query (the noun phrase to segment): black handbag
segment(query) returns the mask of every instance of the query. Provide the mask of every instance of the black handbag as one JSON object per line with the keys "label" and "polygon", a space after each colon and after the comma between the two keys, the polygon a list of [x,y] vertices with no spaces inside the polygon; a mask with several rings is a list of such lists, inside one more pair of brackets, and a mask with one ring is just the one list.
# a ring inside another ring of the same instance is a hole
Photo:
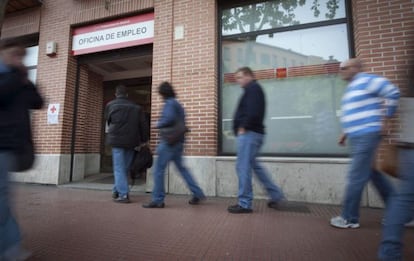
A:
{"label": "black handbag", "polygon": [[163,139],[170,145],[174,145],[180,141],[183,137],[183,135],[187,132],[187,128],[184,121],[180,120],[177,120],[172,126],[163,128],[160,129],[160,134]]}

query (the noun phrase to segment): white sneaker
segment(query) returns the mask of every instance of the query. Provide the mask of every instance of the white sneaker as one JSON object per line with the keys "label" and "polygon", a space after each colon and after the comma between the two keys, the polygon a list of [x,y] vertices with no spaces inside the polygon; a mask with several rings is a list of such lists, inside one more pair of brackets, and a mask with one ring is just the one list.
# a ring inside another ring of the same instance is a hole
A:
{"label": "white sneaker", "polygon": [[337,216],[337,217],[332,218],[330,222],[331,226],[338,228],[344,228],[342,229],[349,228],[353,228],[353,229],[361,227],[359,223],[353,223],[349,222],[342,217],[341,216]]}

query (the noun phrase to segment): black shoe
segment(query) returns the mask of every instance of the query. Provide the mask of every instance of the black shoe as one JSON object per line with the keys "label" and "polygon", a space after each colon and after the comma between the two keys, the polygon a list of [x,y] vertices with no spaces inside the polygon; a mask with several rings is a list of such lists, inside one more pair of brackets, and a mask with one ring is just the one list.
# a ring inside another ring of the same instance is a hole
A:
{"label": "black shoe", "polygon": [[234,214],[243,214],[252,213],[253,211],[253,210],[248,208],[244,208],[239,205],[233,205],[228,207],[228,212]]}
{"label": "black shoe", "polygon": [[113,199],[117,199],[119,197],[119,193],[115,191],[115,192],[112,193],[112,197]]}
{"label": "black shoe", "polygon": [[191,205],[197,205],[201,203],[201,202],[206,200],[206,197],[201,197],[201,198],[193,196],[189,201],[188,203]]}
{"label": "black shoe", "polygon": [[267,205],[268,207],[276,210],[282,210],[286,208],[287,206],[287,202],[286,200],[282,200],[276,201],[272,200],[267,203]]}
{"label": "black shoe", "polygon": [[130,203],[129,196],[127,195],[125,196],[118,196],[115,200],[114,198],[114,202],[119,203]]}
{"label": "black shoe", "polygon": [[149,202],[151,203],[143,204],[142,207],[145,208],[164,208],[165,206],[165,204],[163,203]]}

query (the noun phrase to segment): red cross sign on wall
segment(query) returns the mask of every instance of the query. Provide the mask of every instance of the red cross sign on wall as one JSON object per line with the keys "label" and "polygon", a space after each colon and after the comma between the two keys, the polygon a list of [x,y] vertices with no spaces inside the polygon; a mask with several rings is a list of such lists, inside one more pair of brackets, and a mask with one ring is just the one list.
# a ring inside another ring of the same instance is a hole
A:
{"label": "red cross sign on wall", "polygon": [[49,104],[48,107],[47,116],[47,120],[48,124],[58,124],[58,119],[60,104],[56,103],[52,104]]}

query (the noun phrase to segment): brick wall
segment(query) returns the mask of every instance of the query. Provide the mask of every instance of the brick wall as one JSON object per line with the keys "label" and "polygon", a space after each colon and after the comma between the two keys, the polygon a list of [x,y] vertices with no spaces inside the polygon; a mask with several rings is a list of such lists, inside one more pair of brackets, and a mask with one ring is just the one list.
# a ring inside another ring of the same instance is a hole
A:
{"label": "brick wall", "polygon": [[[156,33],[154,43],[153,93],[152,97],[153,111],[152,118],[154,123],[158,118],[160,98],[157,92],[157,85],[164,80],[171,81],[175,88],[179,100],[185,106],[188,124],[191,130],[187,140],[186,155],[203,155],[207,156],[216,155],[217,151],[217,80],[217,46],[216,1],[212,0],[199,1],[191,0],[178,0],[176,1],[154,1],[156,17],[155,29]],[[184,26],[184,38],[179,40],[173,40],[174,28],[177,26]],[[156,137],[156,130],[151,137]]]}
{"label": "brick wall", "polygon": [[[70,55],[71,39],[71,25],[101,20],[127,14],[151,10],[153,5],[156,12],[153,71],[152,120],[157,121],[162,103],[156,88],[161,81],[168,80],[174,84],[180,100],[186,109],[189,125],[192,131],[188,137],[186,153],[190,155],[215,155],[217,148],[217,95],[216,72],[217,54],[216,38],[217,34],[216,23],[216,4],[214,0],[202,1],[179,0],[175,1],[113,1],[106,10],[104,1],[70,1],[59,0],[55,1],[44,1],[41,10],[39,49],[38,82],[42,93],[46,94],[47,103],[61,103],[60,120],[59,125],[46,125],[46,110],[34,114],[35,139],[38,146],[38,153],[70,153],[76,76],[76,59]],[[91,104],[89,90],[99,91],[96,87],[101,81],[88,74],[86,68],[81,69],[76,148],[76,152],[98,152],[99,135],[101,130],[101,113],[102,108],[99,104],[101,97],[101,92]],[[58,45],[58,54],[54,57],[45,56],[45,46],[47,41],[56,41]],[[181,40],[173,40],[173,28],[177,25],[184,25],[185,37]],[[96,115],[87,114],[86,106],[91,106]],[[157,138],[157,131],[152,130],[155,145]]]}
{"label": "brick wall", "polygon": [[[216,0],[181,0],[111,1],[108,9],[105,8],[105,1],[94,0],[86,1],[74,1],[57,0],[42,2],[40,26],[38,78],[39,88],[45,94],[48,103],[61,103],[60,125],[46,125],[46,110],[34,113],[35,140],[38,145],[38,153],[69,153],[71,140],[76,69],[76,59],[70,55],[71,40],[70,33],[72,24],[79,24],[117,17],[123,14],[144,12],[152,9],[152,4],[156,14],[153,64],[152,123],[158,119],[162,103],[156,88],[161,81],[167,80],[172,82],[176,89],[179,99],[186,109],[189,125],[192,131],[189,135],[186,150],[187,155],[216,155],[217,145],[218,104],[217,97],[217,31]],[[414,19],[413,12],[414,1],[400,0],[395,1],[353,0],[353,13],[356,53],[365,63],[368,71],[386,76],[406,92],[410,62],[414,59]],[[98,86],[101,80],[95,75],[86,73],[83,68],[80,97],[81,102],[77,141],[80,144],[76,147],[78,152],[96,152],[101,125],[101,117],[94,117],[101,114],[102,106],[98,106],[101,98]],[[45,56],[45,46],[47,41],[56,41],[58,45],[58,53],[56,57]],[[173,40],[175,26],[184,26],[184,39]],[[84,114],[87,102],[97,114]],[[153,146],[157,141],[157,130],[152,130]],[[395,121],[393,134],[398,130],[399,124]],[[92,95],[96,100],[88,100]]]}
{"label": "brick wall", "polygon": [[[108,1],[107,5],[104,0],[84,0],[82,1],[78,1],[74,7],[71,18],[70,23],[72,24],[76,24],[99,20],[105,18],[117,16],[124,16],[133,13],[140,12],[144,12],[152,9],[154,5],[152,0],[124,0]],[[163,1],[166,2],[171,2],[169,1]]]}
{"label": "brick wall", "polygon": [[[409,75],[413,72],[414,60],[414,0],[408,0],[382,1],[372,0],[352,0],[356,56],[361,58],[364,62],[366,71],[387,77],[389,79],[400,88],[403,95],[407,95],[407,90],[409,79]],[[398,133],[401,127],[398,114],[392,119],[392,127],[389,133],[389,137],[385,139],[385,143],[393,143],[398,137]],[[382,145],[378,158],[382,158],[384,148]]]}
{"label": "brick wall", "polygon": [[10,38],[25,35],[37,33],[39,32],[40,20],[41,13],[40,12],[40,8],[36,8],[30,9],[15,13],[10,14],[6,16],[3,22],[1,30],[1,38]]}
{"label": "brick wall", "polygon": [[[41,92],[45,94],[47,103],[59,103],[61,107],[58,125],[47,125],[46,110],[34,113],[33,119],[34,135],[38,153],[45,154],[53,154],[70,153],[71,149],[73,119],[76,76],[76,58],[71,55],[71,25],[86,22],[96,22],[103,19],[107,19],[130,13],[136,13],[151,9],[152,5],[152,0],[138,1],[123,0],[117,1],[111,1],[107,9],[104,1],[97,0],[83,1],[76,1],[56,0],[54,1],[42,1],[39,42],[38,83]],[[76,136],[76,153],[100,153],[102,123],[102,103],[103,97],[102,78],[83,67],[81,71]],[[47,41],[56,41],[58,46],[58,54],[54,57],[48,57],[45,53],[45,47]],[[25,20],[24,16],[20,16],[20,23]],[[14,18],[13,23],[19,23]]]}
{"label": "brick wall", "polygon": [[[39,42],[39,49],[38,72],[37,79],[40,90],[45,96],[47,103],[60,103],[59,125],[47,125],[46,110],[36,112],[33,119],[35,131],[35,137],[37,144],[37,153],[52,154],[68,153],[70,144],[70,132],[72,120],[72,107],[74,85],[69,80],[75,76],[68,76],[70,36],[70,26],[67,22],[70,14],[66,11],[71,9],[73,1],[44,1],[41,10],[41,16]],[[45,53],[45,46],[47,41],[53,41],[57,42],[58,54],[54,57],[48,57]]]}
{"label": "brick wall", "polygon": [[[173,5],[172,1],[167,1],[155,0],[154,3],[155,16],[154,29],[153,58],[152,81],[153,81],[151,99],[151,125],[154,126],[156,121],[159,119],[159,113],[162,107],[162,100],[157,91],[157,87],[159,83],[166,80],[171,81],[172,71],[172,54],[173,32],[173,26],[172,22],[173,12]],[[153,148],[158,140],[158,131],[151,129],[151,138],[152,146]]]}
{"label": "brick wall", "polygon": [[77,117],[75,149],[75,153],[100,153],[101,149],[102,131],[103,107],[103,95],[102,76],[90,70],[86,65],[82,65],[80,69],[80,80]]}
{"label": "brick wall", "polygon": [[367,71],[382,75],[388,78],[400,87],[404,95],[407,91],[407,81],[409,73],[413,69],[409,67],[413,64],[414,56],[414,1],[410,0],[381,1],[373,0],[353,0],[353,12],[356,55],[364,61]]}

